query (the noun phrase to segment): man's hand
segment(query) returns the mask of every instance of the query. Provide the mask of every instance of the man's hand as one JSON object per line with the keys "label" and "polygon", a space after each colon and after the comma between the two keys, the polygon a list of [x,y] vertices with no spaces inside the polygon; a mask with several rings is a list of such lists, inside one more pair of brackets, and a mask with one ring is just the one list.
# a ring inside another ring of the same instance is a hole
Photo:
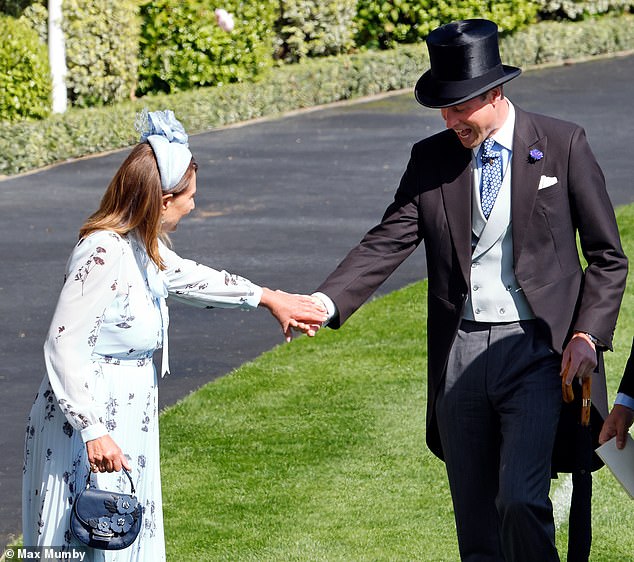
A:
{"label": "man's hand", "polygon": [[123,452],[112,438],[108,434],[86,442],[86,447],[91,470],[94,472],[107,472],[120,471],[122,466],[130,470],[129,462]]}
{"label": "man's hand", "polygon": [[599,437],[599,443],[603,444],[615,436],[616,436],[616,444],[618,449],[623,449],[625,446],[627,434],[634,421],[634,410],[622,405],[616,404],[606,419],[602,427]]}
{"label": "man's hand", "polygon": [[300,331],[312,337],[327,319],[327,311],[320,299],[311,296],[287,293],[279,290],[273,291],[264,287],[260,304],[268,309],[281,325],[286,341],[291,341],[293,329]]}
{"label": "man's hand", "polygon": [[595,344],[589,339],[587,335],[581,332],[576,332],[564,350],[563,355],[560,375],[565,378],[565,384],[570,385],[575,377],[583,378],[590,377],[597,365],[597,358]]}

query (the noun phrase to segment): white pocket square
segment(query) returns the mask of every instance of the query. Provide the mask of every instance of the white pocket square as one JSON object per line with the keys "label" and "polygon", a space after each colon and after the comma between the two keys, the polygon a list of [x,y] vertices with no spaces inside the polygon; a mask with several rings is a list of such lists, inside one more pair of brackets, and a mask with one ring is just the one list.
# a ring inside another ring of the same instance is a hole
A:
{"label": "white pocket square", "polygon": [[542,175],[540,178],[540,181],[538,186],[538,190],[544,189],[549,187],[558,183],[558,178],[556,177],[551,177]]}

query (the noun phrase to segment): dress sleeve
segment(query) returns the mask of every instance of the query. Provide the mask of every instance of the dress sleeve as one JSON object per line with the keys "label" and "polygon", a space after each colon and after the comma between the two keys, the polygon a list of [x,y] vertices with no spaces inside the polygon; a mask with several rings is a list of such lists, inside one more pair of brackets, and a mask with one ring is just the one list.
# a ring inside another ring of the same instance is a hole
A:
{"label": "dress sleeve", "polygon": [[97,232],[79,242],[69,260],[64,284],[54,314],[44,347],[44,353],[48,377],[59,406],[70,424],[80,432],[84,442],[109,433],[103,422],[105,412],[93,395],[90,382],[94,377],[94,365],[91,356],[99,334],[105,311],[117,296],[123,260],[123,242],[115,233]]}
{"label": "dress sleeve", "polygon": [[160,242],[160,250],[161,256],[167,268],[165,272],[167,279],[169,296],[173,299],[195,306],[203,308],[233,308],[252,309],[258,306],[262,295],[262,288],[242,277],[224,271],[219,271],[209,267],[181,257]]}

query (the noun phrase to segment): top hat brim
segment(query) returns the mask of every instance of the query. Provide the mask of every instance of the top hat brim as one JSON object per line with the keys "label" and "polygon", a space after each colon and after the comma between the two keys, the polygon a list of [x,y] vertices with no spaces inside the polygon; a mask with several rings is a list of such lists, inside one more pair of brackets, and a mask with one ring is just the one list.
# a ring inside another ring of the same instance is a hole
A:
{"label": "top hat brim", "polygon": [[482,76],[462,81],[457,81],[446,83],[434,79],[431,69],[424,73],[419,79],[415,88],[415,98],[421,105],[432,108],[443,108],[466,102],[495,87],[503,84],[518,76],[521,72],[520,68],[501,64],[493,73],[487,73]]}

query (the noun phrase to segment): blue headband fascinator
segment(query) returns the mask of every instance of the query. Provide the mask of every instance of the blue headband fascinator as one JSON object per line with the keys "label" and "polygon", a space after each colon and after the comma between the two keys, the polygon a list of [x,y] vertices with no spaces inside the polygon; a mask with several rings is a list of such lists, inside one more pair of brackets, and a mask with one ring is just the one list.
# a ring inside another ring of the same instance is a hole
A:
{"label": "blue headband fascinator", "polygon": [[172,110],[148,112],[145,108],[141,113],[137,114],[136,129],[141,135],[140,142],[148,141],[152,148],[156,158],[161,179],[162,190],[167,193],[177,185],[185,173],[192,159],[192,154],[188,147],[188,136],[183,126],[176,118]]}

